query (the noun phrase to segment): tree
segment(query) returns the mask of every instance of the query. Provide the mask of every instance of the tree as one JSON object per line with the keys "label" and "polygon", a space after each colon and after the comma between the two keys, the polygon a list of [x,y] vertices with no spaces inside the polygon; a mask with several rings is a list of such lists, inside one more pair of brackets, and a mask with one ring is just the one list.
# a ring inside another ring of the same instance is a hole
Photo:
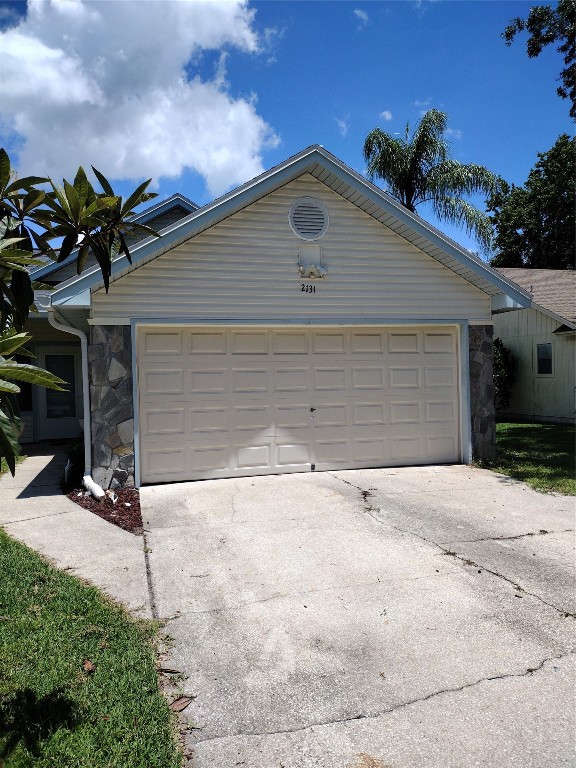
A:
{"label": "tree", "polygon": [[505,185],[487,200],[487,210],[493,213],[492,222],[494,231],[493,246],[496,254],[491,260],[491,266],[557,269],[574,269],[574,250],[576,183],[576,140],[563,133],[548,152],[538,154],[539,159],[531,171],[523,188]]}
{"label": "tree", "polygon": [[449,157],[449,148],[445,136],[447,125],[447,114],[431,108],[424,114],[410,138],[410,126],[406,125],[404,137],[394,137],[377,127],[367,135],[364,145],[364,156],[370,178],[378,177],[384,181],[390,194],[409,210],[415,212],[418,205],[429,202],[436,216],[447,221],[464,227],[466,231],[476,237],[484,249],[488,249],[491,236],[490,220],[486,215],[465,199],[465,196],[480,192],[486,195],[492,194],[498,189],[499,179],[483,166],[472,164],[462,164]]}
{"label": "tree", "polygon": [[515,17],[501,34],[509,47],[518,32],[527,31],[530,35],[527,41],[527,52],[529,57],[533,58],[538,56],[546,45],[556,42],[560,43],[557,49],[564,57],[565,68],[561,71],[559,80],[563,83],[557,89],[558,95],[571,100],[570,116],[576,120],[576,0],[560,0],[555,8],[549,5],[531,7],[527,20]]}
{"label": "tree", "polygon": [[[100,267],[106,290],[108,290],[113,260],[122,253],[132,262],[126,238],[132,234],[143,233],[158,236],[153,229],[131,221],[136,206],[156,196],[145,191],[150,181],[142,183],[125,201],[114,193],[108,181],[98,170],[92,168],[102,188],[102,192],[96,192],[81,167],[78,171],[72,184],[65,180],[61,186],[41,177],[29,177],[18,179],[12,170],[9,157],[4,149],[0,149],[0,458],[5,457],[11,472],[15,473],[15,459],[19,452],[20,421],[16,397],[20,390],[17,382],[21,381],[61,390],[67,382],[33,365],[14,360],[15,353],[31,357],[24,346],[32,337],[22,330],[34,304],[34,289],[47,287],[34,282],[30,273],[32,268],[41,264],[37,255],[47,256],[58,262],[64,261],[77,249],[76,260],[78,275],[83,270],[89,254],[93,254]],[[61,244],[55,249],[49,244],[55,240]],[[40,189],[41,185],[49,186],[48,190]]]}

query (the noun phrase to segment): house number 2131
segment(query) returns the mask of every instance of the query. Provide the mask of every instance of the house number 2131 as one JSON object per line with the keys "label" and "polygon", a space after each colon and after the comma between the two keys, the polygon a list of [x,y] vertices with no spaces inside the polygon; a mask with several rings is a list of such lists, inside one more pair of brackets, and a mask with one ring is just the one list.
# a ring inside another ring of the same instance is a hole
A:
{"label": "house number 2131", "polygon": [[305,293],[315,293],[316,291],[316,287],[315,285],[305,284],[301,284],[301,291]]}

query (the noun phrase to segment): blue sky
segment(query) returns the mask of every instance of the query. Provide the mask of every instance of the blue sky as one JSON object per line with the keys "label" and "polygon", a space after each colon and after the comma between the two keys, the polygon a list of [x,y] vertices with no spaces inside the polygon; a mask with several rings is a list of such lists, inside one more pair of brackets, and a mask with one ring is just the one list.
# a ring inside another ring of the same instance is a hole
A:
{"label": "blue sky", "polygon": [[[402,132],[407,122],[414,126],[424,110],[433,107],[448,112],[453,156],[460,161],[481,163],[513,183],[523,184],[539,153],[548,150],[561,132],[572,133],[568,103],[556,96],[556,81],[563,62],[553,46],[534,59],[527,58],[523,34],[508,48],[499,36],[511,18],[528,14],[530,3],[501,0],[393,0],[389,2],[275,1],[262,2],[156,3],[151,0],[82,3],[71,0],[36,1],[27,9],[23,3],[0,4],[0,21],[4,26],[0,64],[0,139],[19,157],[22,171],[62,176],[78,165],[92,163],[116,180],[119,191],[127,191],[140,174],[152,175],[161,198],[179,190],[200,205],[313,143],[320,144],[358,171],[363,173],[362,145],[367,132],[378,125],[389,133]],[[468,248],[476,248],[463,232],[434,221],[427,210],[419,212]]]}

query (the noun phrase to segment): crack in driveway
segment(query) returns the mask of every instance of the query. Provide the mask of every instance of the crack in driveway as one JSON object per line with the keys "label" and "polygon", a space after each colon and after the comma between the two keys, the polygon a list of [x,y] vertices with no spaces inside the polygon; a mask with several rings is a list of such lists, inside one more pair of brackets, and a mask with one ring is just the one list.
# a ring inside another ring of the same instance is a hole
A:
{"label": "crack in driveway", "polygon": [[[329,473],[332,477],[353,488],[360,492],[364,507],[364,512],[370,516],[374,521],[382,525],[386,525],[392,529],[415,537],[440,549],[444,555],[450,556],[469,566],[481,569],[506,582],[513,586],[516,590],[534,598],[546,606],[551,608],[566,618],[576,618],[576,613],[570,612],[547,601],[539,595],[529,591],[510,578],[485,566],[457,553],[441,543],[428,538],[412,530],[401,528],[381,519],[376,513],[375,509],[367,499],[373,496],[372,489],[364,489],[330,472]],[[517,537],[504,537],[508,538],[519,538]],[[456,544],[460,542],[452,542]]]}
{"label": "crack in driveway", "polygon": [[474,543],[492,541],[499,541],[516,540],[529,537],[567,533],[574,533],[576,529],[565,529],[558,531],[549,531],[541,528],[539,531],[526,533],[512,536],[489,537],[470,540],[456,540],[452,543],[458,544],[467,543]]}
{"label": "crack in driveway", "polygon": [[422,703],[443,695],[461,692],[489,682],[518,678],[529,677],[542,670],[547,662],[559,661],[574,655],[576,650],[560,656],[547,657],[539,662],[536,666],[528,667],[522,672],[503,673],[484,677],[474,681],[450,688],[441,689],[424,696],[409,700],[375,713],[362,713],[345,718],[314,722],[304,726],[275,731],[237,733],[225,736],[218,736],[199,740],[196,744],[205,744],[209,742],[219,741],[241,737],[261,737],[296,733],[310,730],[316,727],[343,724],[366,719],[376,719],[385,715],[390,714],[415,704]]}

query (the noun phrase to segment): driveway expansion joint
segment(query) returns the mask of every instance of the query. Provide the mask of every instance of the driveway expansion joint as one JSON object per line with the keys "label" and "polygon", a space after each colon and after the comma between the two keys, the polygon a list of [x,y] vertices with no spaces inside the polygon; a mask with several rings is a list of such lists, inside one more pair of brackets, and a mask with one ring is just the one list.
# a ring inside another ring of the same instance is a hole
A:
{"label": "driveway expansion joint", "polygon": [[62,512],[53,513],[49,513],[32,517],[28,517],[9,521],[2,523],[3,527],[14,524],[35,520],[55,517],[71,513],[77,510],[73,509],[69,509]]}
{"label": "driveway expansion joint", "polygon": [[[428,538],[414,531],[395,526],[388,521],[382,520],[376,513],[376,509],[368,500],[373,494],[371,489],[364,489],[330,472],[329,473],[332,477],[359,491],[361,495],[364,507],[364,512],[370,516],[374,521],[400,532],[416,537],[423,541],[440,549],[444,555],[450,556],[469,566],[482,570],[508,583],[523,594],[534,598],[544,605],[554,610],[565,618],[576,618],[576,613],[570,612],[547,601],[536,593],[530,592],[512,579],[479,563],[473,561],[438,542]],[[544,535],[543,528],[539,534]],[[521,538],[519,537],[502,537],[506,538]]]}
{"label": "driveway expansion joint", "polygon": [[154,589],[149,556],[150,548],[149,549],[146,533],[146,529],[144,529],[142,534],[143,542],[143,549],[145,569],[146,573],[147,587],[152,618],[156,620],[160,618],[157,607]]}
{"label": "driveway expansion joint", "polygon": [[442,689],[421,697],[406,701],[376,713],[362,713],[350,717],[316,722],[304,726],[273,731],[236,733],[224,736],[217,736],[197,741],[196,745],[210,742],[227,740],[242,737],[262,737],[296,733],[312,730],[317,727],[344,724],[366,719],[373,720],[403,709],[410,706],[428,701],[442,695],[461,692],[489,682],[519,678],[529,677],[543,670],[544,666],[549,662],[560,661],[576,654],[576,649],[560,656],[548,657],[540,661],[536,666],[528,667],[523,672],[505,673],[484,677],[472,682],[451,688]]}

